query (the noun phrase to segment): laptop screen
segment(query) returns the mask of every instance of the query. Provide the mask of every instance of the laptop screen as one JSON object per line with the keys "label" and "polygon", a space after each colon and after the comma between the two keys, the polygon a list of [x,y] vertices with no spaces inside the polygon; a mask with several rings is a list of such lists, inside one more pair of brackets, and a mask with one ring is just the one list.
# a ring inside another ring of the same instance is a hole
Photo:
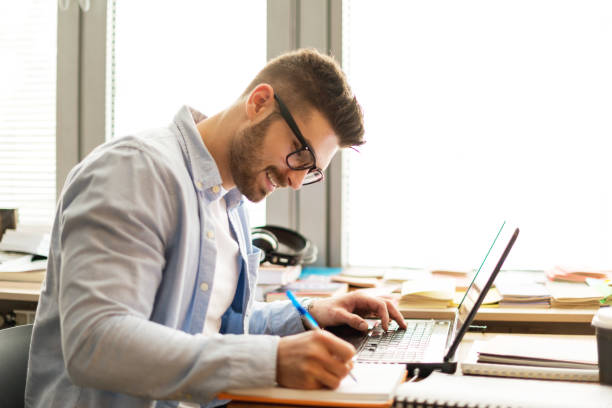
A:
{"label": "laptop screen", "polygon": [[452,356],[463,336],[474,319],[477,311],[485,297],[515,241],[518,235],[519,230],[509,226],[505,221],[500,228],[496,236],[483,261],[478,269],[472,282],[459,305],[456,317],[457,321],[456,336],[447,354],[448,357]]}

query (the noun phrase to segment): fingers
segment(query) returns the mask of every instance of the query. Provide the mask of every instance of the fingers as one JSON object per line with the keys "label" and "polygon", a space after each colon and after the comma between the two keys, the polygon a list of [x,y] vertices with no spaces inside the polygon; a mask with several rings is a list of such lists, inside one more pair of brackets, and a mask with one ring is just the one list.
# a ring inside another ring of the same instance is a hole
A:
{"label": "fingers", "polygon": [[[392,300],[374,297],[356,292],[354,300],[354,308],[366,312],[374,312],[380,319],[384,330],[388,329],[390,319],[395,320],[401,328],[407,328],[406,324],[399,310]],[[353,327],[358,328],[349,322],[346,322]]]}
{"label": "fingers", "polygon": [[370,297],[372,296],[367,296],[365,299],[370,310],[374,311],[381,320],[382,325],[384,330],[388,330],[389,320],[389,314],[386,302],[378,298]]}
{"label": "fingers", "polygon": [[337,388],[352,366],[351,359],[356,351],[352,345],[336,337],[331,333],[320,330],[316,330],[281,338],[279,342],[277,354],[277,381],[280,385],[293,388],[312,389],[323,387],[332,388]]}
{"label": "fingers", "polygon": [[344,369],[344,374],[336,374],[329,372],[327,368],[318,373],[318,381],[323,387],[331,389],[335,389],[339,386],[342,379],[348,374],[348,370]]}
{"label": "fingers", "polygon": [[344,364],[352,359],[356,352],[354,346],[349,343],[326,331],[322,330],[318,330],[313,333],[316,333],[315,336],[320,336],[321,341],[325,346],[330,354],[334,356],[338,359]]}
{"label": "fingers", "polygon": [[327,349],[329,355],[321,354],[319,357],[324,369],[320,374],[319,380],[323,386],[333,389],[337,388],[342,380],[349,372],[353,365],[352,359],[356,352],[355,348],[349,343],[328,332],[319,330],[317,335]]}
{"label": "fingers", "polygon": [[358,330],[365,331],[368,329],[368,324],[363,318],[356,314],[351,313],[344,309],[341,309],[337,312],[339,320]]}
{"label": "fingers", "polygon": [[407,327],[406,323],[401,313],[393,301],[389,300],[385,300],[390,317],[394,319],[399,325],[401,328],[406,329]]}

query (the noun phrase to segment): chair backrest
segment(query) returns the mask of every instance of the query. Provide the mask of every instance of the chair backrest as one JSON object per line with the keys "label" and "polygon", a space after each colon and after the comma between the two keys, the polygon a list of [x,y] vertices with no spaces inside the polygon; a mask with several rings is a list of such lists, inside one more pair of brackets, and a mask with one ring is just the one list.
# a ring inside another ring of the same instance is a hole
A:
{"label": "chair backrest", "polygon": [[24,407],[25,389],[29,349],[33,324],[28,324],[0,330],[0,407],[15,407],[19,408]]}

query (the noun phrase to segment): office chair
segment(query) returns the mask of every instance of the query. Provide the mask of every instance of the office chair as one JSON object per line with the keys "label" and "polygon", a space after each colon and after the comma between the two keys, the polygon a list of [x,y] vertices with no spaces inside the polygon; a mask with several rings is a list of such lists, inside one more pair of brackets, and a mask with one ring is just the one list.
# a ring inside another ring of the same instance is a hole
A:
{"label": "office chair", "polygon": [[15,407],[20,408],[24,407],[24,402],[27,366],[32,329],[33,325],[29,324],[4,329],[0,330],[0,407]]}

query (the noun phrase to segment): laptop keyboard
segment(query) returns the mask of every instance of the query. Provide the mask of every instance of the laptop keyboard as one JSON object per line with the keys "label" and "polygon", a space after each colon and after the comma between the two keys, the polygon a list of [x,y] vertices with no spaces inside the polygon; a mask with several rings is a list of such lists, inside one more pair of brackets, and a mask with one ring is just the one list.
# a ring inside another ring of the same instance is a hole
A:
{"label": "laptop keyboard", "polygon": [[358,353],[357,362],[370,362],[387,363],[410,362],[420,361],[423,357],[425,349],[430,339],[435,323],[434,321],[407,322],[407,329],[401,329],[395,321],[390,321],[388,331],[382,330],[382,325],[378,324],[371,330],[370,334],[361,348]]}

